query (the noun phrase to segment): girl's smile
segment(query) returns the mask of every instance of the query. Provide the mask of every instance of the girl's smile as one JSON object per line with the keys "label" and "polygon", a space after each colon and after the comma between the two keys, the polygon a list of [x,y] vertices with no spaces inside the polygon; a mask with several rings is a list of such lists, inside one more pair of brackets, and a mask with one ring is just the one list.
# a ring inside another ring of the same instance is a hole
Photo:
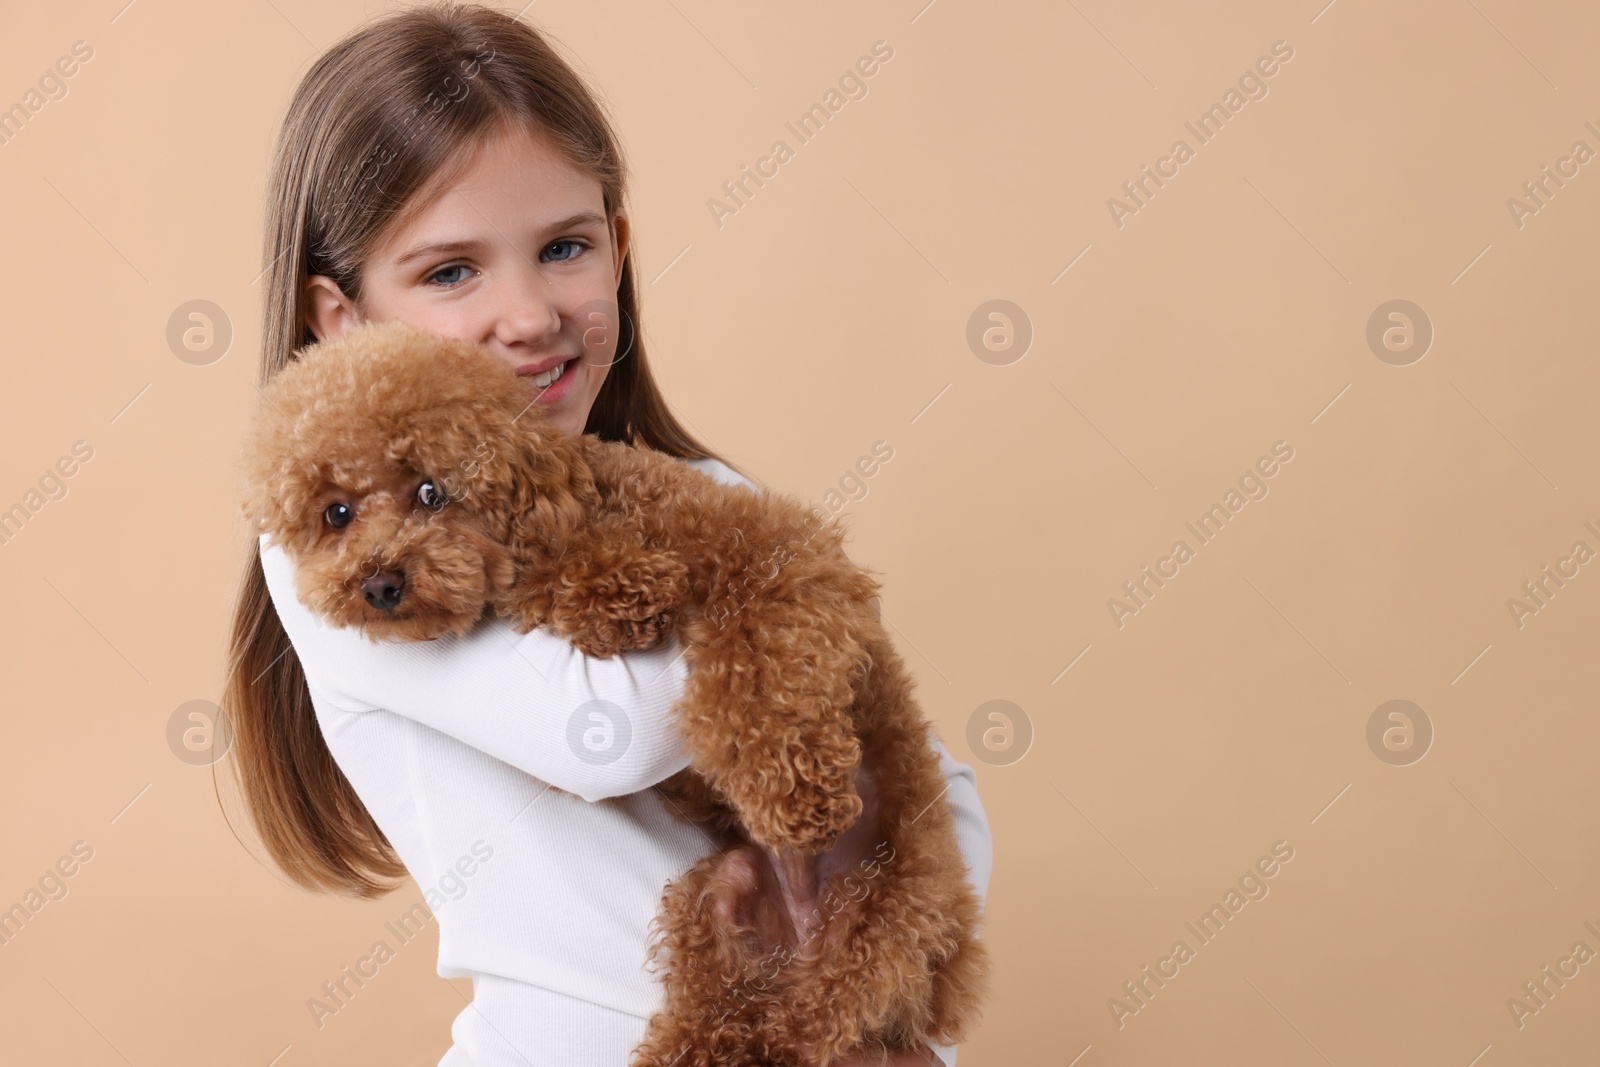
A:
{"label": "girl's smile", "polygon": [[549,360],[525,364],[517,368],[517,375],[528,379],[538,391],[534,402],[545,405],[554,404],[569,393],[575,386],[574,380],[581,375],[584,362],[581,356],[574,356],[562,362],[554,363]]}

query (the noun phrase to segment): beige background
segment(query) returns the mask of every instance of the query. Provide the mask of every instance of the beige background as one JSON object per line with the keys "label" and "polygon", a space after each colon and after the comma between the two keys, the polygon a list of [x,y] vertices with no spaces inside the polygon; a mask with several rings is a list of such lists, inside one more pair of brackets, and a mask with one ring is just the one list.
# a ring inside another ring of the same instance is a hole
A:
{"label": "beige background", "polygon": [[[590,5],[540,0],[523,15],[555,35],[614,106],[634,169],[633,211],[650,349],[669,400],[706,440],[770,485],[819,500],[881,439],[895,452],[847,510],[855,558],[883,574],[885,609],[945,741],[977,770],[997,849],[986,927],[1000,963],[994,998],[962,1064],[1576,1064],[1593,1062],[1600,1037],[1600,962],[1590,962],[1519,1028],[1506,1002],[1582,943],[1600,953],[1596,692],[1600,565],[1590,562],[1519,628],[1507,602],[1581,542],[1600,551],[1595,296],[1600,163],[1590,162],[1519,229],[1506,202],[1581,141],[1600,152],[1600,12],[1591,4],[1476,0],[971,4],[952,0],[789,6],[785,13],[707,0]],[[7,665],[0,907],[17,902],[79,840],[94,856],[0,954],[0,1059],[20,1064],[434,1064],[469,990],[436,978],[431,927],[319,1031],[305,1003],[420,896],[413,886],[372,904],[304,894],[265,867],[236,806],[229,830],[208,769],[176,759],[165,731],[180,704],[217,698],[234,586],[248,538],[234,514],[235,462],[258,356],[261,203],[269,148],[291,90],[313,56],[385,3],[114,1],[13,7],[0,38],[0,105],[18,101],[78,39],[95,54],[0,152],[0,267],[7,330],[0,507],[10,507],[79,439],[94,455],[0,553]],[[747,205],[717,228],[706,201],[757,159],[879,39],[895,56]],[[176,358],[164,335],[174,309],[197,298],[218,303],[235,331],[225,357],[199,367]],[[1394,298],[1419,304],[1436,334],[1421,360],[1392,366],[1367,346],[1368,317]],[[1425,759],[1397,767],[1368,747],[1368,718],[1389,699],[1414,701],[1435,731]],[[1279,40],[1294,54],[1209,145],[1184,130]],[[1210,945],[1185,930],[1280,840],[1295,854]],[[965,341],[969,316],[992,298],[1015,302],[1032,323],[1032,347],[983,362]],[[1185,530],[1281,439],[1294,455],[1209,545]],[[1120,629],[1106,603],[1182,537],[1195,557]],[[1106,202],[1183,137],[1195,156],[1120,229]],[[1182,937],[1196,956],[1119,1028],[1107,1003]],[[1032,747],[973,745],[968,725],[988,700],[1013,701]]]}

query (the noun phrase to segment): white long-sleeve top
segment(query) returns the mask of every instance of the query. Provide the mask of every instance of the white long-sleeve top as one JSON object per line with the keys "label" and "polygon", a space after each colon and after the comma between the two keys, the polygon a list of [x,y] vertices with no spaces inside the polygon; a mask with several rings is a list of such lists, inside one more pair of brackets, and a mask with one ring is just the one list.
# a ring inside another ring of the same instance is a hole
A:
{"label": "white long-sleeve top", "polygon": [[[291,558],[263,533],[259,549],[270,596],[307,677],[316,717],[331,754],[419,887],[439,926],[438,974],[473,979],[475,999],[452,1024],[453,1045],[440,1067],[623,1067],[662,998],[659,975],[645,969],[649,924],[658,912],[664,886],[716,847],[702,832],[675,814],[653,786],[691,763],[670,710],[682,696],[688,669],[675,634],[655,649],[626,652],[608,659],[588,657],[543,627],[521,635],[505,620],[483,620],[469,633],[420,642],[372,641],[355,630],[330,627],[298,601]],[[967,877],[983,899],[993,866],[991,837],[971,766],[956,761],[935,737]],[[382,938],[390,952],[415,934],[417,917],[399,911]],[[722,483],[755,486],[722,463],[710,459],[686,461]],[[353,994],[355,978],[324,998],[316,1025],[332,1025],[341,999]],[[952,1067],[956,1050],[940,1047],[934,1051]]]}

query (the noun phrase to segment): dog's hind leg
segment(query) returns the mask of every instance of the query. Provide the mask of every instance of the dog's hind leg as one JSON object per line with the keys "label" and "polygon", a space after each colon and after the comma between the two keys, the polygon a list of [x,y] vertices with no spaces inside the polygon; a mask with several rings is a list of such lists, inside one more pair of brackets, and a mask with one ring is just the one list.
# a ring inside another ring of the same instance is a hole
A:
{"label": "dog's hind leg", "polygon": [[762,888],[762,861],[751,846],[742,844],[716,856],[708,856],[666,887],[648,955],[652,969],[665,964],[663,1006],[648,1021],[645,1038],[630,1057],[630,1067],[765,1067],[788,1062],[760,1022],[770,1000],[782,1000],[783,970],[791,952],[786,920]]}
{"label": "dog's hind leg", "polygon": [[861,1041],[863,1050],[915,1048],[919,1043],[957,1044],[969,1036],[979,1013],[990,966],[986,946],[977,937],[982,905],[968,881],[937,755],[929,743],[929,726],[915,703],[912,678],[882,628],[864,636],[875,666],[858,687],[857,715],[866,762],[877,788],[862,791],[874,802],[845,839],[868,843],[872,857],[851,863],[848,877],[829,876],[822,890],[829,917],[817,936],[818,948],[803,960],[787,1002],[805,1045],[833,1056]]}

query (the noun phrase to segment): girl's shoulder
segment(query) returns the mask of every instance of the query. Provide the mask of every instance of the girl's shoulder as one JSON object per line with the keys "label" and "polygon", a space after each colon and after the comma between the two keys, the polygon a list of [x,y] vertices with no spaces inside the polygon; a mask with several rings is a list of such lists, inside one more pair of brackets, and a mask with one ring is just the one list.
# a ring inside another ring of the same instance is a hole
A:
{"label": "girl's shoulder", "polygon": [[681,459],[682,462],[706,474],[721,484],[741,485],[751,489],[758,489],[755,484],[719,460],[707,457],[696,459]]}

